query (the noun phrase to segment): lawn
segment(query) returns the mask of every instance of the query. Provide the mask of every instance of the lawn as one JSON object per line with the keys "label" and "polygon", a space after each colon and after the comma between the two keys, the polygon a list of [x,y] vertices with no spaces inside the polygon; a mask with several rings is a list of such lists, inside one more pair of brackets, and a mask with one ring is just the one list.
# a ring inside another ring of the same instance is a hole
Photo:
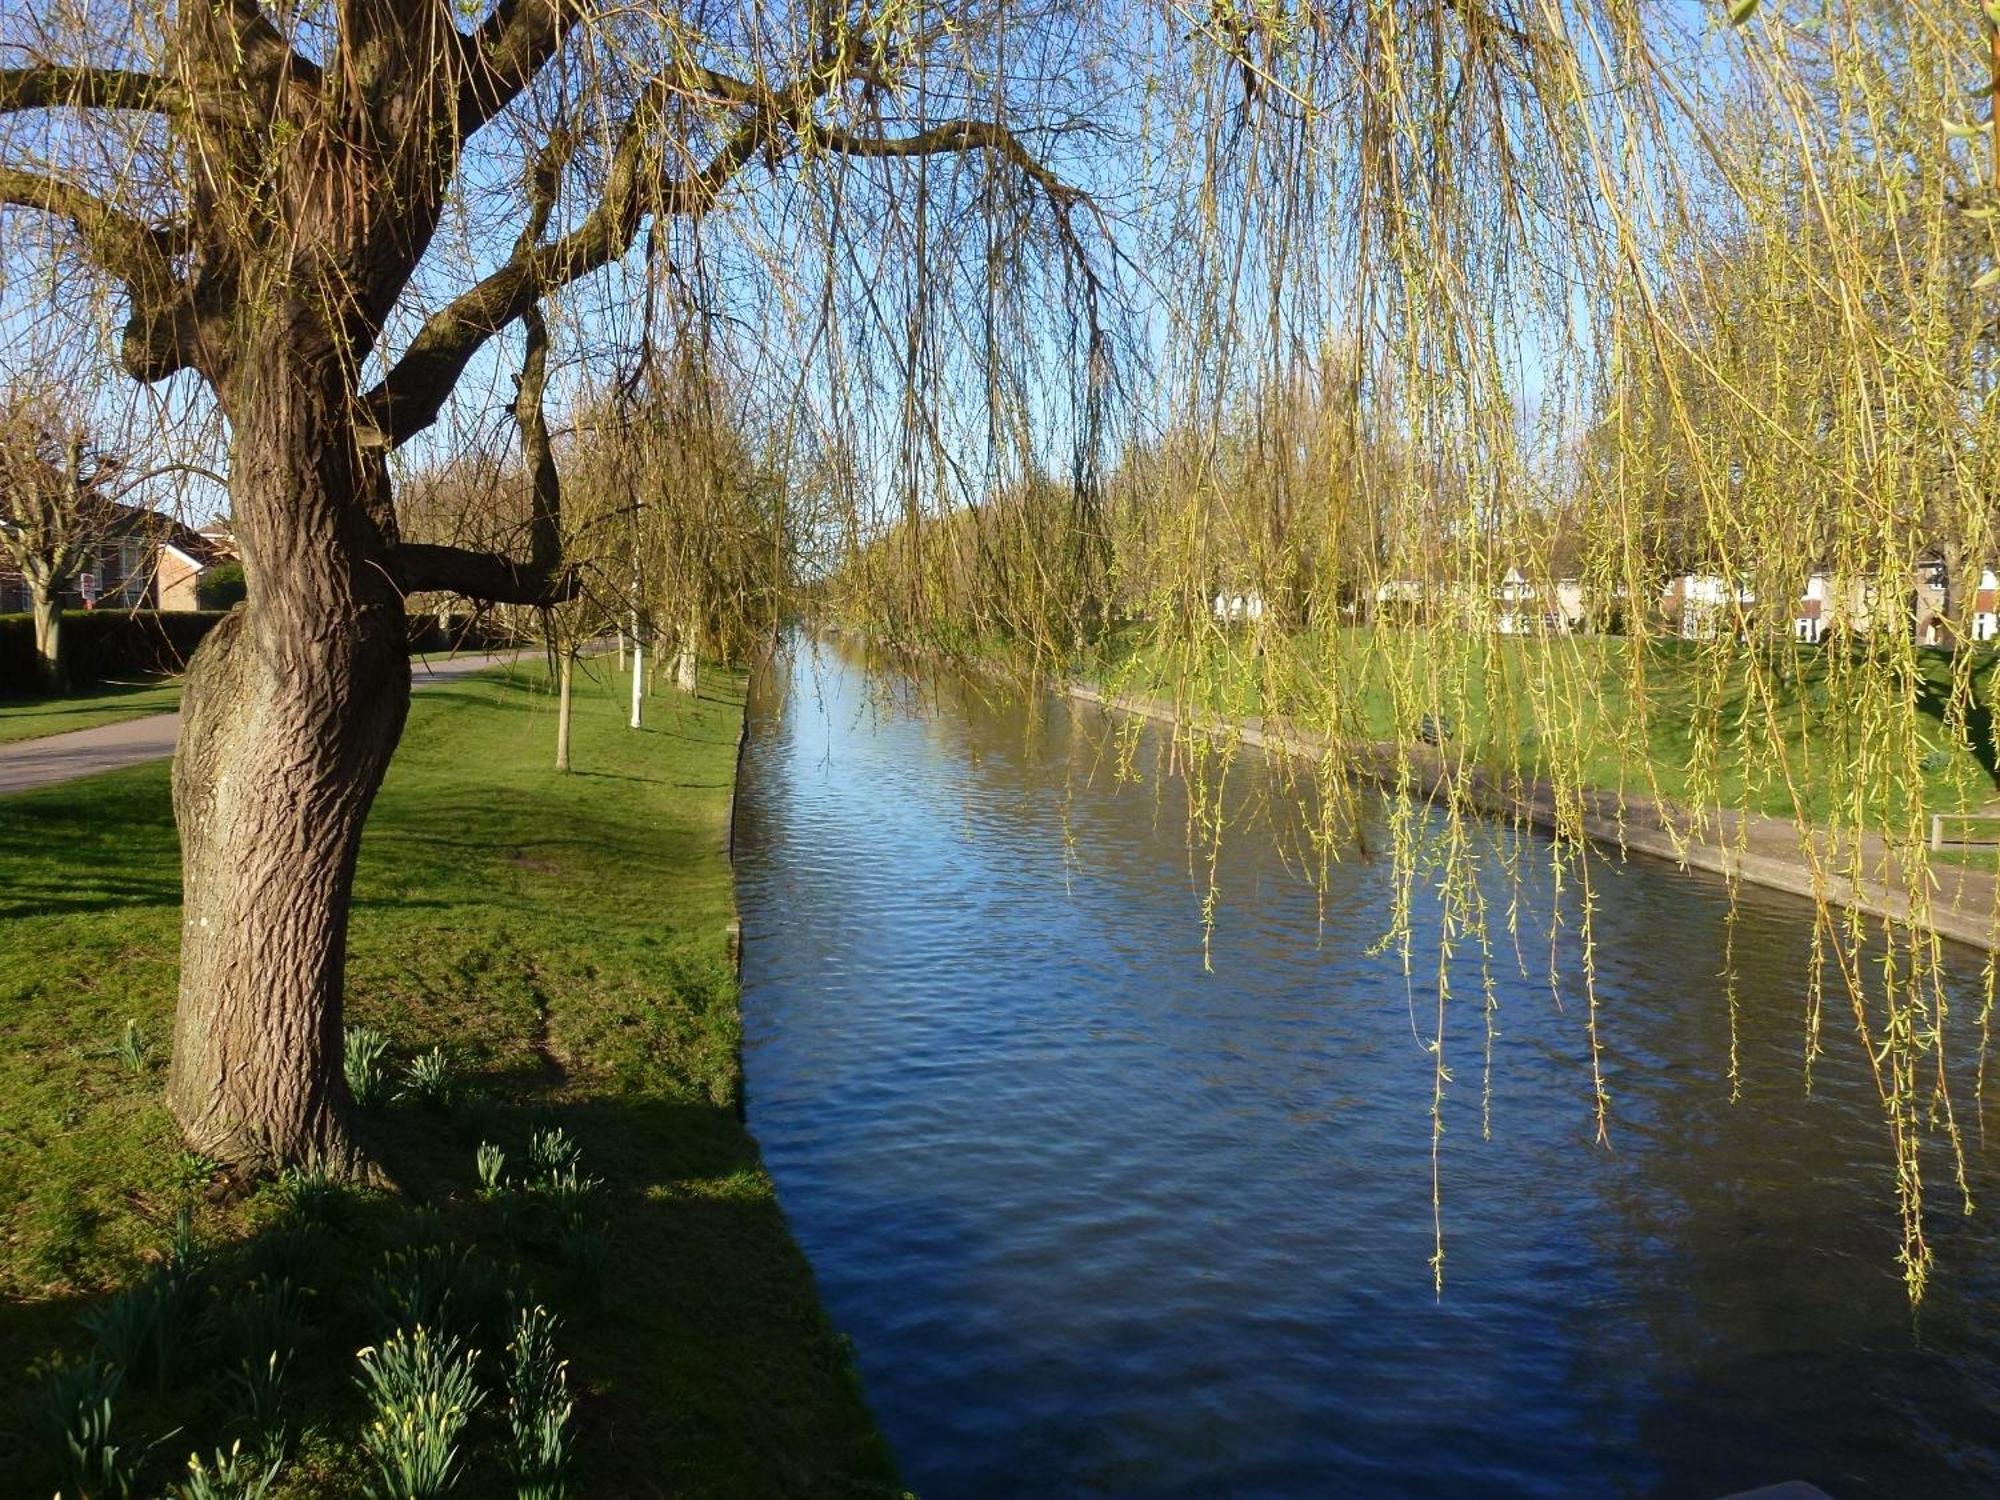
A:
{"label": "lawn", "polygon": [[[274,1496],[360,1496],[372,1480],[357,1351],[419,1321],[476,1346],[484,1402],[461,1438],[464,1495],[512,1494],[503,1356],[516,1308],[548,1305],[575,1402],[575,1494],[719,1496],[894,1494],[894,1471],[739,1115],[738,1014],[726,933],[734,902],[725,851],[742,681],[711,675],[699,704],[661,693],[644,732],[625,730],[617,684],[580,680],[573,776],[552,772],[553,706],[538,664],[421,693],[365,838],[356,879],[348,1018],[390,1036],[392,1080],[437,1046],[450,1064],[445,1097],[392,1099],[362,1112],[364,1137],[395,1187],[359,1190],[304,1176],[245,1190],[181,1149],[160,1097],[171,1029],[179,882],[164,763],[0,801],[0,1467],[13,1494],[79,1493],[60,1437],[99,1358],[120,1366],[111,1430],[148,1496],[185,1474],[190,1452],[269,1448],[285,1454]],[[529,1160],[560,1156],[556,1127],[581,1153],[568,1179]],[[475,1156],[488,1143],[506,1154],[484,1189]],[[275,1352],[283,1372],[274,1407],[267,1369]]]}
{"label": "lawn", "polygon": [[[1388,629],[1345,629],[1259,659],[1241,631],[1214,634],[1197,652],[1172,657],[1131,638],[1113,644],[1087,674],[1116,691],[1172,695],[1221,716],[1285,712],[1312,729],[1359,741],[1410,740],[1426,715],[1442,720],[1448,747],[1461,747],[1473,761],[1499,771],[1546,776],[1555,766],[1587,786],[1686,803],[1707,800],[1791,818],[1802,804],[1807,821],[1824,823],[1860,793],[1855,772],[1867,681],[1856,659],[1825,649],[1781,647],[1756,657],[1741,645],[1603,636],[1524,638]],[[2000,760],[1993,741],[1994,709],[2000,698],[2000,658],[1988,647],[1967,660],[1974,696],[1964,733],[1952,731],[1943,706],[1951,691],[1952,658],[1944,652],[1918,652],[1906,712],[1887,705],[1868,736],[1877,745],[1894,736],[1888,719],[1907,726],[1911,764],[1897,775],[1918,785],[1926,812],[2000,811]]]}
{"label": "lawn", "polygon": [[72,695],[29,699],[0,699],[0,743],[32,739],[177,710],[182,686],[178,676],[133,682],[105,684]]}

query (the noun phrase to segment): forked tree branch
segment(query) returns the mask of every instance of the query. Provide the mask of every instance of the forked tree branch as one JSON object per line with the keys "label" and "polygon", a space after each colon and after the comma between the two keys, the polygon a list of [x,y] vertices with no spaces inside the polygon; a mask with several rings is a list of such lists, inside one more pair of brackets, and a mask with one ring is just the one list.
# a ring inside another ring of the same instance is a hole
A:
{"label": "forked tree branch", "polygon": [[186,232],[178,227],[153,227],[67,179],[0,165],[0,203],[33,208],[70,221],[94,261],[129,285],[137,281],[149,285],[173,278],[172,257],[186,246]]}
{"label": "forked tree branch", "polygon": [[32,208],[70,222],[88,260],[124,286],[131,304],[122,357],[130,374],[143,381],[161,379],[195,360],[196,322],[188,289],[174,269],[174,258],[188,248],[189,231],[182,225],[162,227],[149,224],[70,181],[18,168],[0,166],[0,204]]}
{"label": "forked tree branch", "polygon": [[649,210],[664,216],[697,217],[706,212],[731,177],[755,154],[771,127],[767,116],[751,116],[700,171],[687,177],[647,183],[639,170],[643,134],[632,128],[618,150],[606,189],[595,210],[574,230],[546,246],[523,240],[502,266],[429,318],[384,380],[364,397],[366,413],[383,445],[397,446],[430,425],[473,355],[545,295],[613,262],[630,248]]}
{"label": "forked tree branch", "polygon": [[585,0],[503,0],[469,37],[460,38],[460,84],[455,105],[455,126],[460,141],[467,139],[514,100],[555,53],[564,38],[594,7]]}
{"label": "forked tree branch", "polygon": [[320,66],[296,50],[254,0],[210,0],[207,5],[195,4],[182,7],[184,15],[191,12],[200,19],[202,30],[208,32],[198,49],[205,61],[216,67],[221,77],[251,84],[262,97],[262,101],[275,112],[287,93],[296,90],[317,94],[323,77]]}
{"label": "forked tree branch", "polygon": [[[862,159],[988,152],[1018,169],[1060,210],[1087,201],[1084,192],[1063,182],[1008,127],[992,121],[955,121],[903,136],[873,136],[811,124],[811,105],[830,82],[786,90],[764,90],[700,68],[705,83],[755,101],[735,132],[700,170],[687,176],[646,178],[641,169],[647,139],[637,111],[618,147],[603,195],[594,211],[571,233],[545,246],[524,237],[506,263],[430,317],[386,377],[363,399],[380,443],[395,447],[431,425],[473,354],[546,295],[610,263],[629,250],[647,216],[697,218],[708,211],[737,172],[786,130],[826,151]],[[669,92],[657,83],[649,99]]]}

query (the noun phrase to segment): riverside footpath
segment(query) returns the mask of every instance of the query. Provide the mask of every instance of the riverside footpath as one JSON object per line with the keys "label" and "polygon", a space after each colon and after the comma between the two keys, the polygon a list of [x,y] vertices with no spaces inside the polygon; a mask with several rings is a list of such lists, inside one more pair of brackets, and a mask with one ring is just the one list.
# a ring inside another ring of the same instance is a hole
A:
{"label": "riverside footpath", "polygon": [[[1786,818],[1711,808],[1703,812],[1649,799],[1587,788],[1570,793],[1568,809],[1553,782],[1504,779],[1478,768],[1461,768],[1428,746],[1401,747],[1379,742],[1343,747],[1358,770],[1384,786],[1400,785],[1403,756],[1417,775],[1412,790],[1432,798],[1455,791],[1477,809],[1557,833],[1583,836],[1607,848],[1666,859],[1685,869],[1700,870],[1919,928],[1987,954],[2000,950],[2000,880],[1993,871],[1936,860],[1929,862],[1926,888],[1917,888],[1907,854],[1878,834],[1863,834],[1858,847]],[[1334,747],[1325,738],[1260,716],[1234,721],[1186,717],[1170,702],[1137,695],[1112,694],[1078,682],[1062,690],[1074,700],[1204,734],[1236,737],[1241,743],[1281,756],[1321,757]]]}

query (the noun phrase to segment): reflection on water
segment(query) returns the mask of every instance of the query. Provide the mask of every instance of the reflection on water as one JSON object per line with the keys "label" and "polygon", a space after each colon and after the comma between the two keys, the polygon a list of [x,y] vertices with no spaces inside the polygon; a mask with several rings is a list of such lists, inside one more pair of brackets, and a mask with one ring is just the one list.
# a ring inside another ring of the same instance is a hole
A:
{"label": "reflection on water", "polygon": [[[1992,1156],[1976,1155],[1974,1191],[1993,1201],[1968,1220],[1953,1213],[1942,1163],[1932,1172],[1938,1273],[1920,1318],[1911,1316],[1897,1272],[1893,1191],[1879,1108],[1834,1017],[1811,1096],[1800,1086],[1807,920],[1797,904],[1747,893],[1739,921],[1744,1097],[1728,1103],[1726,1012],[1716,980],[1727,906],[1719,887],[1648,864],[1600,876],[1600,988],[1614,1116],[1611,1150],[1595,1148],[1579,999],[1550,996],[1545,950],[1500,962],[1491,1141],[1479,1131],[1481,1029],[1473,1002],[1459,1012],[1444,1164],[1448,1279],[1440,1299],[1430,1281],[1429,1064],[1397,961],[1367,953],[1385,926],[1390,883],[1382,865],[1342,864],[1322,901],[1256,836],[1225,847],[1210,972],[1206,972],[1180,799],[1106,774],[1096,709],[995,707],[961,691],[887,698],[830,649],[779,661],[754,704],[736,848],[745,939],[744,1021],[750,1119],[834,1321],[856,1341],[865,1392],[921,1496],[1707,1496],[1806,1476],[1840,1498],[2000,1492],[2000,1269]],[[1263,772],[1245,765],[1231,779],[1250,798]]]}

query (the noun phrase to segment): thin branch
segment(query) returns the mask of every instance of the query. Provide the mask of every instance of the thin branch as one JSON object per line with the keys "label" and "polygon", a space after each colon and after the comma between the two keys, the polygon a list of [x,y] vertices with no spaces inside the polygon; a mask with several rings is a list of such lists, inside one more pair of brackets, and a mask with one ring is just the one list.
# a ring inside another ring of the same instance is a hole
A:
{"label": "thin branch", "polygon": [[979,151],[990,152],[1022,172],[1061,211],[1088,200],[1083,192],[1063,182],[1007,127],[991,121],[953,121],[903,137],[872,136],[810,124],[811,104],[831,84],[823,81],[782,90],[761,90],[705,68],[688,67],[709,87],[743,94],[757,105],[704,167],[693,175],[646,182],[639,171],[647,137],[640,127],[649,103],[671,91],[662,80],[650,89],[619,144],[601,201],[581,225],[551,245],[536,246],[525,236],[505,264],[429,318],[399,361],[364,401],[380,443],[396,447],[433,423],[456,380],[479,348],[526,312],[539,298],[612,262],[631,247],[648,211],[660,217],[698,218],[711,208],[734,175],[783,130],[790,129],[823,149],[854,157],[911,157]]}

